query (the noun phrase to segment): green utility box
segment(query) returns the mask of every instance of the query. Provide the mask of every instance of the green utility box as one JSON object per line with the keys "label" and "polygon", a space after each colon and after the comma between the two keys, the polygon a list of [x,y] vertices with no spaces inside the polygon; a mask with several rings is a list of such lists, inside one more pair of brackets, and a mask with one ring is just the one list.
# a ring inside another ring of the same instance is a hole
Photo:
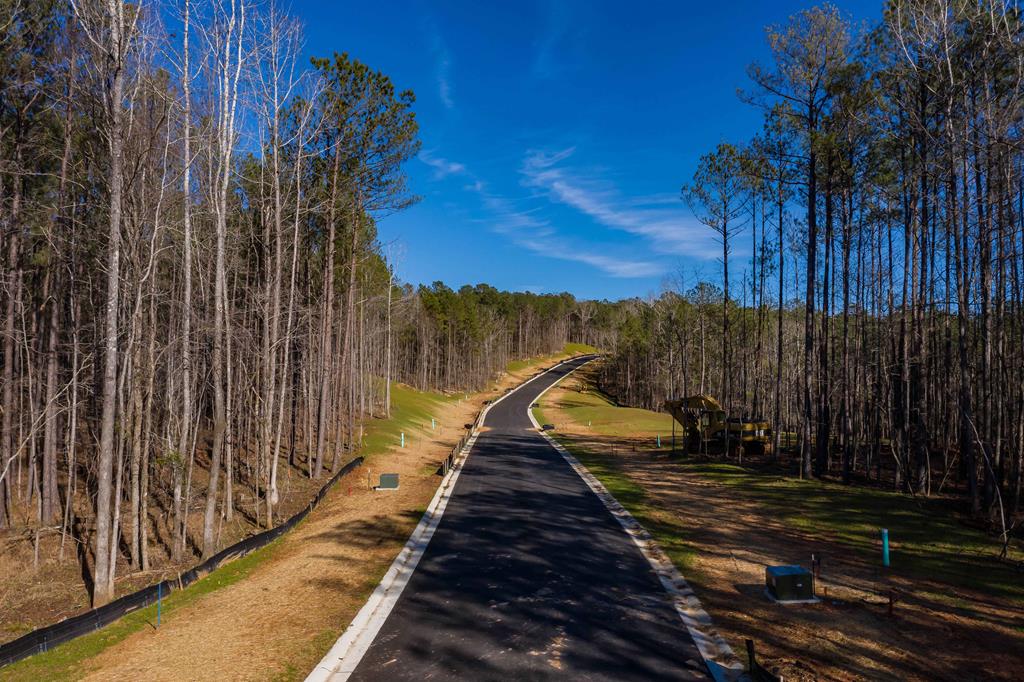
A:
{"label": "green utility box", "polygon": [[399,474],[395,473],[381,473],[379,484],[375,489],[380,490],[395,490],[399,488]]}
{"label": "green utility box", "polygon": [[766,594],[772,600],[781,603],[814,603],[818,602],[814,592],[814,578],[810,571],[798,565],[786,565],[782,566],[766,566]]}

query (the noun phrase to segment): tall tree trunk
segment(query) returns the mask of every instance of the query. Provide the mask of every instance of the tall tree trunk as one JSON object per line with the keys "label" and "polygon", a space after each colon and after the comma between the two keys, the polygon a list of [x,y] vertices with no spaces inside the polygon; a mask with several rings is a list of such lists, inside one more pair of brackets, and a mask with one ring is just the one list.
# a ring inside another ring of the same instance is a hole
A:
{"label": "tall tree trunk", "polygon": [[[231,182],[235,128],[235,115],[243,58],[242,49],[245,32],[246,4],[244,0],[237,4],[231,3],[223,55],[216,75],[220,82],[217,92],[220,101],[217,134],[218,173],[214,206],[216,239],[214,290],[214,320],[212,352],[212,377],[214,400],[213,442],[210,458],[209,483],[207,491],[204,519],[202,555],[206,559],[216,551],[214,529],[220,472],[227,427],[224,348],[226,329],[226,253],[228,194]],[[233,63],[231,54],[237,50]]]}
{"label": "tall tree trunk", "polygon": [[116,0],[108,0],[105,19],[109,24],[108,67],[110,75],[105,114],[110,155],[108,172],[109,216],[107,255],[107,287],[105,307],[101,426],[97,468],[96,527],[94,546],[95,571],[92,602],[95,608],[113,599],[113,579],[115,568],[111,560],[112,530],[111,503],[117,402],[118,348],[118,323],[120,300],[120,267],[123,178],[123,103],[125,74],[126,26],[124,5]]}
{"label": "tall tree trunk", "polygon": [[191,160],[191,92],[190,47],[189,41],[191,16],[190,0],[184,0],[182,85],[183,89],[183,167],[182,190],[183,194],[182,295],[181,336],[181,372],[182,394],[180,421],[176,456],[172,460],[174,524],[175,530],[172,547],[172,558],[175,563],[181,562],[185,539],[187,510],[182,510],[182,491],[185,460],[191,460],[192,453],[190,447],[193,437],[194,408],[192,390],[193,380],[191,323],[192,319],[192,240]]}
{"label": "tall tree trunk", "polygon": [[833,183],[834,175],[834,150],[827,149],[824,198],[825,210],[824,258],[822,277],[822,292],[821,330],[818,345],[819,360],[818,369],[817,421],[814,475],[822,478],[828,471],[830,460],[831,443],[830,384],[829,342],[830,338],[829,325],[832,312],[830,301],[831,258],[833,237],[834,203]]}
{"label": "tall tree trunk", "polygon": [[[817,155],[813,149],[809,153],[807,172],[808,193],[807,198],[807,224],[808,230],[806,278],[805,318],[803,376],[803,436],[801,446],[801,476],[808,478],[812,475],[812,461],[811,457],[812,429],[814,414],[814,404],[812,397],[814,334],[814,324],[817,242],[816,204],[817,198]],[[813,121],[815,114],[813,110],[809,112],[809,120]]]}
{"label": "tall tree trunk", "polygon": [[319,375],[320,389],[317,424],[317,435],[315,461],[312,472],[313,478],[319,478],[323,470],[327,433],[327,426],[330,407],[330,362],[333,345],[334,271],[337,207],[340,195],[340,176],[341,142],[336,140],[331,182],[330,203],[328,211],[328,231],[324,265],[324,296],[322,310],[320,341],[320,370]]}

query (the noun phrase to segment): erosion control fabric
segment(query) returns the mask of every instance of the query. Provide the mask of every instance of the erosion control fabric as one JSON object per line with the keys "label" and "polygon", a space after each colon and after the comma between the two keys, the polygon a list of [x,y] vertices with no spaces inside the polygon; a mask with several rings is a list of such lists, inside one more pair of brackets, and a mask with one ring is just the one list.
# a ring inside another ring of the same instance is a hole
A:
{"label": "erosion control fabric", "polygon": [[44,652],[66,642],[104,627],[131,612],[155,603],[160,593],[166,596],[171,591],[184,588],[213,571],[226,561],[244,556],[268,544],[298,524],[319,504],[330,489],[339,479],[362,464],[364,457],[357,457],[348,463],[324,484],[306,507],[276,527],[244,539],[222,550],[205,561],[172,579],[165,580],[124,596],[105,605],[46,627],[35,630],[17,639],[0,646],[0,668],[35,654]]}

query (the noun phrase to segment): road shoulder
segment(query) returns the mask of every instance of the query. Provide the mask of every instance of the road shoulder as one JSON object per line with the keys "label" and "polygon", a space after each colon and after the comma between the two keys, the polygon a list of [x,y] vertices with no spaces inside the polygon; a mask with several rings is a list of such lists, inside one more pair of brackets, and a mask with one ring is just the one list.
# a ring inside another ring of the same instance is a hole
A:
{"label": "road shoulder", "polygon": [[[429,421],[406,432],[407,448],[395,445],[369,458],[367,465],[342,479],[307,519],[284,537],[253,556],[231,563],[178,595],[188,597],[179,607],[165,613],[158,631],[153,613],[134,614],[92,635],[90,647],[80,647],[81,639],[3,670],[6,679],[84,679],[109,680],[302,679],[329,648],[372,591],[412,531],[440,483],[436,467],[465,432],[462,425],[473,420],[485,400],[496,398],[554,360],[544,357],[499,378],[490,390],[447,402],[436,411],[438,429],[432,430]],[[368,478],[387,471],[401,473],[401,486],[397,491],[377,492],[369,489]]]}

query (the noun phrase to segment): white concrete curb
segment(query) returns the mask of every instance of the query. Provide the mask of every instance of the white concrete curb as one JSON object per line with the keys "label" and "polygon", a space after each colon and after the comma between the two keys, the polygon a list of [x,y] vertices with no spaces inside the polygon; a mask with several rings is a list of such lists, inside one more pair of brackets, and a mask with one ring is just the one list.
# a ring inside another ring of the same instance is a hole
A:
{"label": "white concrete curb", "polygon": [[538,374],[490,403],[484,408],[472,433],[449,472],[443,479],[430,504],[405,545],[393,562],[377,587],[340,638],[306,678],[306,682],[343,682],[349,678],[374,640],[412,576],[432,537],[441,520],[461,470],[475,443],[490,409],[495,405],[540,377],[568,362],[571,358]]}
{"label": "white concrete curb", "polygon": [[[532,408],[528,408],[527,413],[532,423],[593,491],[634,542],[655,572],[664,588],[671,597],[676,610],[695,643],[712,677],[718,682],[743,679],[745,675],[744,667],[722,636],[715,630],[710,615],[705,611],[696,595],[685,579],[649,533],[568,450],[550,436],[535,419]],[[540,393],[534,402],[538,402],[545,393],[559,384],[556,382]]]}

